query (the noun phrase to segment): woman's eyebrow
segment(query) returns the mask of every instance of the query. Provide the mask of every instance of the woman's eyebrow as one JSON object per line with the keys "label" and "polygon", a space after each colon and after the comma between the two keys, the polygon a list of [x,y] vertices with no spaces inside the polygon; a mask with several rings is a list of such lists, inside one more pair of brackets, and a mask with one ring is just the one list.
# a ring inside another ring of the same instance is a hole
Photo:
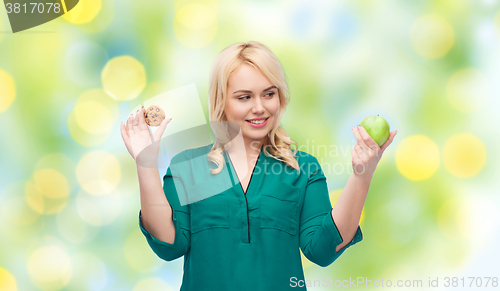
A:
{"label": "woman's eyebrow", "polygon": [[[252,91],[248,90],[238,90],[232,93],[234,94],[239,92],[246,93],[252,93]],[[265,89],[261,92],[264,92],[274,88],[278,88],[276,86],[272,86],[270,87]]]}

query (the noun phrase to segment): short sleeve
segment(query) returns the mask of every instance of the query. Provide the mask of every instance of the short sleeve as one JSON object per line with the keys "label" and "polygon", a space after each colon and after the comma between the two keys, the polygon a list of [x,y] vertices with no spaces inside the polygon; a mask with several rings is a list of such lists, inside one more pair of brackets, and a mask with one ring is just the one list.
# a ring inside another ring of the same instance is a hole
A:
{"label": "short sleeve", "polygon": [[164,192],[172,210],[172,218],[175,228],[175,236],[173,244],[168,243],[160,240],[151,235],[151,233],[145,229],[142,220],[141,210],[139,213],[139,224],[141,231],[146,238],[149,245],[158,257],[167,261],[171,261],[184,255],[190,250],[190,214],[188,205],[181,206],[179,200],[176,189],[176,184],[178,188],[182,184],[180,180],[174,183],[174,179],[178,179],[178,177],[173,177],[169,166],[164,177],[164,184],[163,186]]}
{"label": "short sleeve", "polygon": [[325,267],[332,263],[349,247],[362,240],[362,234],[359,225],[355,235],[351,242],[338,252],[336,251],[336,247],[344,241],[340,234],[331,214],[332,206],[330,201],[326,178],[317,159],[310,155],[307,156],[305,168],[308,176],[304,201],[301,213],[300,222],[300,247],[304,255],[312,262],[320,266]]}

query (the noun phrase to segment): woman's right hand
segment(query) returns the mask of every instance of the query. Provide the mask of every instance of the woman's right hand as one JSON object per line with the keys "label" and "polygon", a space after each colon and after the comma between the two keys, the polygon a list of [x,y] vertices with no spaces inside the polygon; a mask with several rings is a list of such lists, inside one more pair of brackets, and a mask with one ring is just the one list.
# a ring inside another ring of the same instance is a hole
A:
{"label": "woman's right hand", "polygon": [[[169,123],[171,119],[164,119],[159,126],[155,133],[151,135],[144,117],[145,108],[143,107],[135,113],[135,118],[132,113],[128,118],[126,126],[122,121],[121,126],[121,134],[127,149],[138,165],[155,167],[153,166],[157,164],[160,140],[168,123]],[[151,140],[153,136],[154,142]]]}

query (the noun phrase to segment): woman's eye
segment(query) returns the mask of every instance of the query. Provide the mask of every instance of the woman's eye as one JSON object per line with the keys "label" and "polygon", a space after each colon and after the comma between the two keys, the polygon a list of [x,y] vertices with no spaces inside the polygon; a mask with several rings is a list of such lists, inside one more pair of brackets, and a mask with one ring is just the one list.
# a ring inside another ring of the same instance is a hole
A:
{"label": "woman's eye", "polygon": [[[244,96],[237,98],[240,100],[248,100],[246,99],[250,98],[250,96]],[[272,92],[267,94],[266,93],[266,97],[268,94],[268,97],[271,97],[276,93]]]}

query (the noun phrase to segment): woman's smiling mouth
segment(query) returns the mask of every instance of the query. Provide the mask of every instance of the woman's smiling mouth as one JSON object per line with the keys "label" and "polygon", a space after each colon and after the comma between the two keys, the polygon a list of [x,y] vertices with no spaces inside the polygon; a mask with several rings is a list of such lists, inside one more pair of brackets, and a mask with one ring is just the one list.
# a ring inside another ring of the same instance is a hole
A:
{"label": "woman's smiling mouth", "polygon": [[258,128],[262,127],[266,125],[269,118],[268,116],[267,118],[259,120],[258,119],[254,119],[250,121],[251,120],[246,120],[247,123],[253,127]]}

